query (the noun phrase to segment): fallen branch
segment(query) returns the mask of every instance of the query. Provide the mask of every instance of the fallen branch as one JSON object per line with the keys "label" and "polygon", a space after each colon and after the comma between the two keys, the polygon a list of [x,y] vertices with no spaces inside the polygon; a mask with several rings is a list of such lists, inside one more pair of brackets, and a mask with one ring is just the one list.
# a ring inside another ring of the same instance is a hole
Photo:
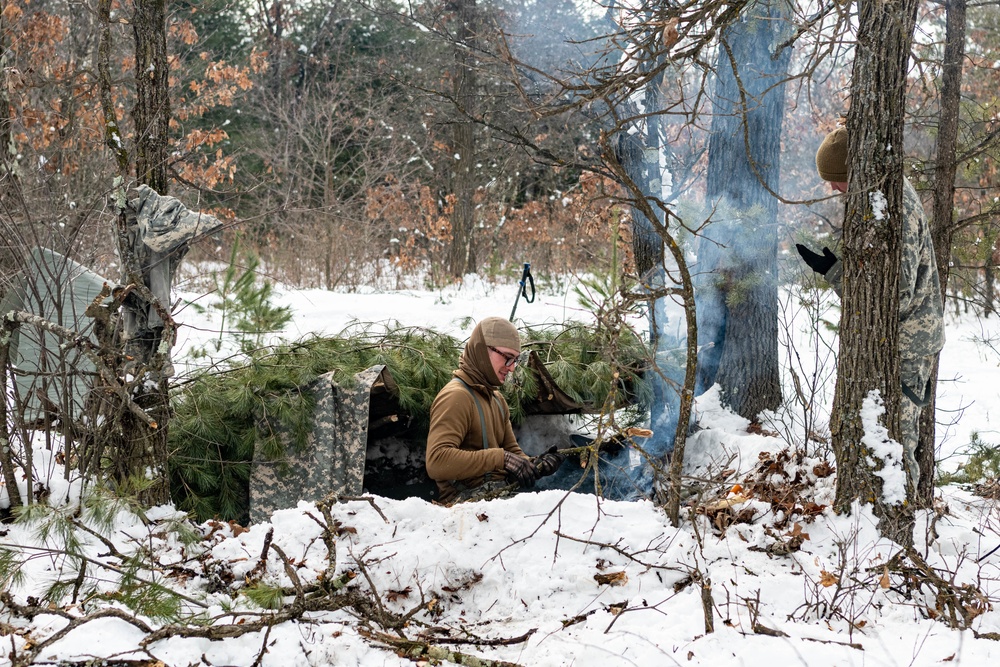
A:
{"label": "fallen branch", "polygon": [[842,642],[834,640],[830,640],[808,637],[801,637],[801,639],[818,643],[838,645],[845,646],[857,650],[864,651],[864,646],[858,643],[846,642]]}
{"label": "fallen branch", "polygon": [[387,645],[396,650],[400,656],[414,660],[423,659],[433,661],[438,661],[442,660],[466,667],[522,667],[518,664],[500,660],[493,660],[446,649],[438,646],[433,646],[425,642],[394,637],[390,635],[359,629],[359,634],[371,641]]}
{"label": "fallen branch", "polygon": [[[974,620],[990,608],[989,598],[972,584],[958,584],[953,580],[944,579],[913,547],[897,553],[888,563],[888,568],[903,575],[905,584],[914,589],[919,590],[926,585],[934,597],[934,608],[924,607],[928,616],[945,622],[949,627],[957,629],[969,629]],[[906,558],[911,562],[912,566],[905,565]]]}
{"label": "fallen branch", "polygon": [[428,644],[439,644],[443,643],[452,644],[468,644],[480,646],[504,646],[520,644],[527,641],[538,629],[534,628],[520,636],[511,638],[498,638],[494,639],[472,638],[438,637],[423,635],[420,638]]}
{"label": "fallen branch", "polygon": [[301,606],[293,605],[251,621],[246,621],[246,615],[239,616],[238,623],[203,626],[186,626],[178,625],[166,626],[150,633],[139,643],[143,649],[160,640],[174,637],[187,638],[205,638],[213,641],[240,637],[291,620],[297,620],[309,612],[318,611],[336,611],[343,608],[361,605],[366,601],[363,595],[353,590],[342,595],[305,600]]}
{"label": "fallen branch", "polygon": [[148,625],[127,611],[115,608],[105,608],[85,616],[75,616],[63,610],[55,609],[33,605],[18,605],[7,591],[0,594],[0,601],[15,614],[30,620],[39,615],[46,614],[56,615],[69,621],[65,626],[51,635],[27,648],[25,653],[18,657],[14,665],[29,665],[34,664],[34,658],[46,648],[63,638],[71,632],[92,621],[105,618],[117,618],[130,624],[142,631],[148,633],[152,631]]}
{"label": "fallen branch", "polygon": [[679,568],[675,566],[666,566],[644,561],[615,544],[605,543],[574,537],[558,531],[554,531],[556,536],[567,540],[587,545],[610,549],[630,560],[643,566],[650,569],[658,570],[679,571]]}
{"label": "fallen branch", "polygon": [[266,568],[266,561],[268,552],[272,545],[274,530],[273,525],[266,534],[258,561],[254,567],[245,577],[246,582],[252,581],[263,574]]}

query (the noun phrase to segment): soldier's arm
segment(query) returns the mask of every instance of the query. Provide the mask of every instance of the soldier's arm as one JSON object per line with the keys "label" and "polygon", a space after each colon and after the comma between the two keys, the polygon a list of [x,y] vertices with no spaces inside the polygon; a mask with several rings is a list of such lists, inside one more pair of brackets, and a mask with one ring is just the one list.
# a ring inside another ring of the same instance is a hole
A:
{"label": "soldier's arm", "polygon": [[933,262],[933,247],[922,204],[916,191],[908,183],[904,185],[902,244],[899,283],[899,311],[903,320],[914,306],[917,295],[920,272],[926,262],[921,256],[925,254],[929,255],[929,260]]}
{"label": "soldier's arm", "polygon": [[824,276],[835,292],[838,296],[842,296],[843,264],[839,257],[837,260]]}

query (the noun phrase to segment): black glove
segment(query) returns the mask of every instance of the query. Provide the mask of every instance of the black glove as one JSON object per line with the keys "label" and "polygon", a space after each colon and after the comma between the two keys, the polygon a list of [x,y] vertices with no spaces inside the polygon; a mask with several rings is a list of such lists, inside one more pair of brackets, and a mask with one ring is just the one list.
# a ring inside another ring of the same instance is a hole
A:
{"label": "black glove", "polygon": [[538,476],[534,465],[530,459],[505,451],[504,454],[504,469],[507,474],[508,479],[512,479],[522,488],[527,488],[533,486]]}
{"label": "black glove", "polygon": [[796,248],[799,253],[807,265],[814,271],[824,276],[836,262],[838,258],[828,247],[823,246],[823,255],[817,254],[801,244],[796,244]]}
{"label": "black glove", "polygon": [[565,460],[565,456],[557,452],[557,448],[553,446],[548,451],[534,459],[535,467],[539,478],[551,475],[556,472]]}

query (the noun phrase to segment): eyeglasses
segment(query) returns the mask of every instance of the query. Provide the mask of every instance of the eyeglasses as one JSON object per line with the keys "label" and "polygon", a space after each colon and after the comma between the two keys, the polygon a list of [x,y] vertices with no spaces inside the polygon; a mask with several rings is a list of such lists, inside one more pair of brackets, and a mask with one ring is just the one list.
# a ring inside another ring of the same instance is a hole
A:
{"label": "eyeglasses", "polygon": [[492,346],[487,346],[489,350],[501,356],[504,360],[504,366],[511,367],[515,366],[522,361],[524,353],[513,355],[503,352]]}

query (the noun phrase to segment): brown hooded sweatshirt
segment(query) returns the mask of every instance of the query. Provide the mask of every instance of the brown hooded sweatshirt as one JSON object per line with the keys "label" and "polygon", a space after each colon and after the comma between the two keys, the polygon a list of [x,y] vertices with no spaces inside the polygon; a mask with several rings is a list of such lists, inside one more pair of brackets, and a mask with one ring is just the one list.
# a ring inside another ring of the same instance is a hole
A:
{"label": "brown hooded sweatshirt", "polygon": [[[430,423],[426,451],[426,469],[429,476],[437,482],[439,502],[449,503],[461,490],[481,485],[487,478],[500,480],[503,476],[505,450],[524,457],[512,431],[509,407],[499,390],[500,381],[493,369],[486,342],[479,325],[474,330],[460,357],[459,369],[453,372],[454,378],[438,394],[430,409]],[[486,425],[485,448],[481,423]],[[482,409],[482,422],[477,405]]]}

